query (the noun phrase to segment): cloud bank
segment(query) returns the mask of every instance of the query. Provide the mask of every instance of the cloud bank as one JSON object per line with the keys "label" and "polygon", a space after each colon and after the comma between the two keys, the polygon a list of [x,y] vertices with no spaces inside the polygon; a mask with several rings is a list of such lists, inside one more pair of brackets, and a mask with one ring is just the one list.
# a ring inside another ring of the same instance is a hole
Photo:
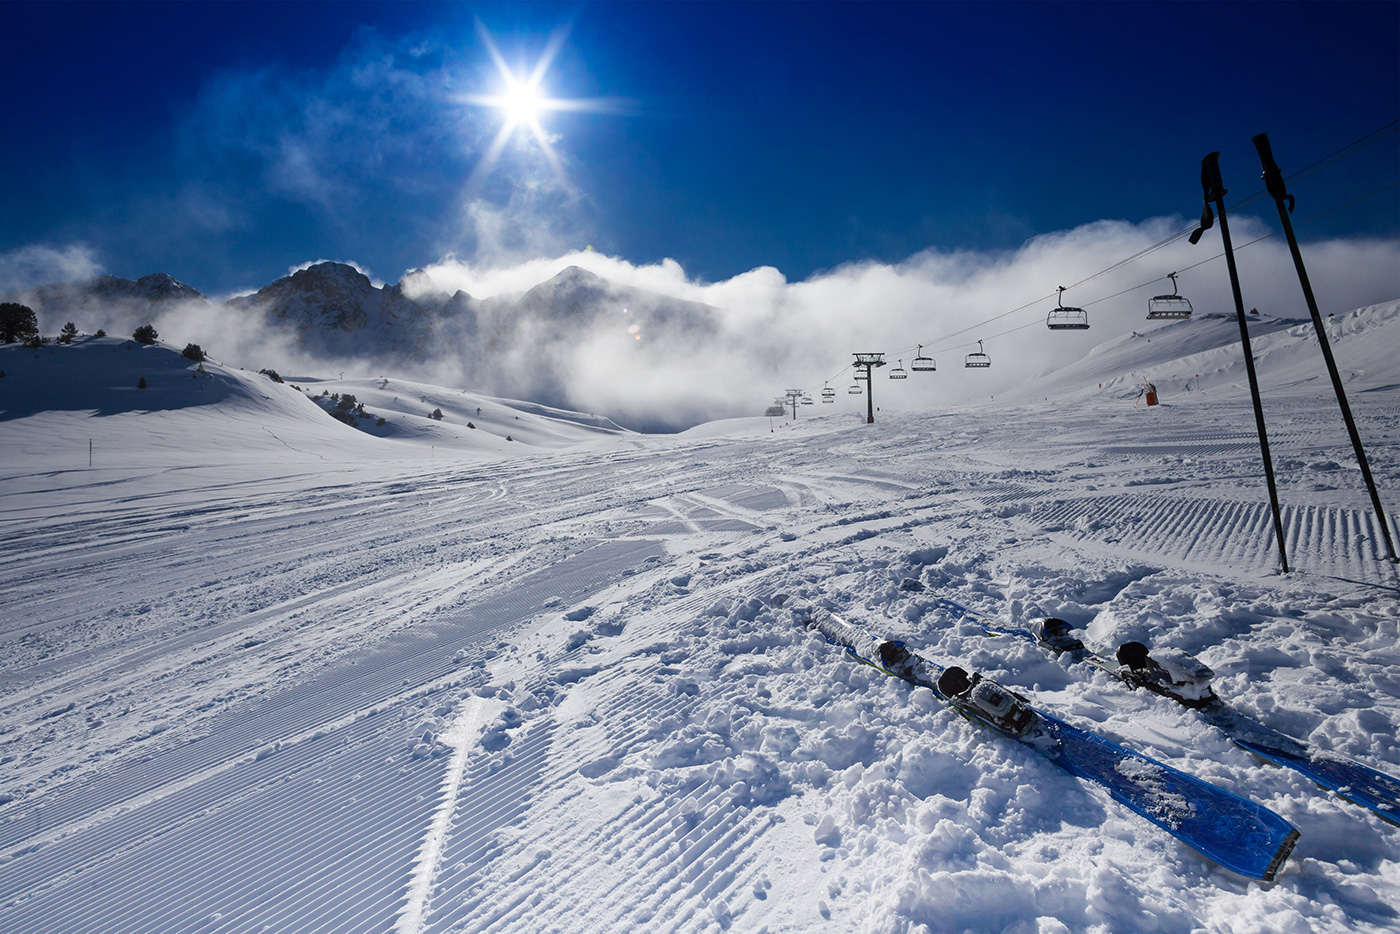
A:
{"label": "cloud bank", "polygon": [[[1081,332],[1049,332],[1043,324],[1057,286],[1079,282],[1189,226],[1175,216],[1142,222],[1104,221],[1031,239],[1014,251],[926,251],[897,264],[854,263],[793,283],[768,266],[719,282],[698,281],[672,260],[642,265],[587,249],[515,263],[468,262],[449,256],[425,268],[432,285],[417,276],[406,281],[408,294],[467,292],[477,300],[510,301],[572,265],[610,282],[578,322],[553,324],[547,319],[502,320],[493,334],[471,332],[464,322],[445,321],[425,358],[390,364],[372,343],[357,357],[318,358],[253,313],[234,314],[221,305],[170,307],[154,323],[170,343],[196,342],[224,363],[313,375],[395,375],[602,414],[647,430],[672,430],[715,418],[758,414],[785,389],[800,388],[816,396],[827,385],[837,391],[837,402],[807,411],[855,413],[864,400],[850,395],[852,352],[879,351],[908,368],[920,343],[938,370],[896,383],[877,371],[876,402],[883,409],[924,409],[985,399],[1087,356],[1099,342],[1160,326],[1144,319],[1149,296],[1171,291],[1166,273],[1180,270],[1179,287],[1199,315],[1234,311],[1220,239],[1209,235],[1196,247],[1182,239],[1065,293],[1064,304],[1087,308],[1091,329]],[[1400,297],[1400,241],[1349,238],[1304,244],[1303,253],[1324,315]],[[1277,236],[1240,248],[1238,259],[1245,305],[1272,316],[1304,318],[1307,314],[1286,244]],[[1261,221],[1240,215],[1231,222],[1236,244],[1247,244],[1271,232]],[[979,339],[994,362],[990,370],[968,371],[962,364]],[[62,322],[51,316],[41,324],[54,331]]]}
{"label": "cloud bank", "polygon": [[33,244],[0,254],[0,294],[19,292],[45,283],[82,280],[96,276],[103,271],[94,251],[87,245],[75,244],[59,247],[40,244]]}
{"label": "cloud bank", "polygon": [[[1190,225],[1181,217],[1140,222],[1104,221],[1034,238],[1013,252],[926,251],[897,264],[853,263],[798,282],[788,282],[776,268],[761,267],[722,282],[698,282],[673,260],[645,266],[587,250],[506,266],[463,262],[450,257],[427,268],[434,282],[481,297],[522,291],[573,264],[625,286],[712,306],[716,327],[710,336],[651,340],[644,323],[641,342],[629,341],[617,316],[549,365],[568,369],[576,399],[622,419],[658,418],[672,423],[731,414],[756,414],[786,388],[802,388],[815,395],[826,385],[838,391],[838,403],[818,410],[843,410],[857,401],[846,399],[854,351],[881,351],[908,369],[920,343],[939,369],[899,383],[880,377],[874,387],[882,408],[924,408],[989,398],[1039,373],[1081,359],[1099,343],[1161,324],[1145,320],[1148,297],[1172,291],[1166,273],[1182,269],[1178,285],[1200,315],[1235,311],[1218,235],[1192,246],[1182,239],[1065,293],[1064,304],[1086,308],[1092,326],[1085,332],[1049,332],[1043,320],[1056,303],[1055,287],[1077,283]],[[1304,257],[1325,315],[1400,296],[1400,242],[1351,238],[1304,245]],[[1245,307],[1283,318],[1308,315],[1285,242],[1277,236],[1239,249],[1238,258]],[[1271,232],[1261,221],[1243,216],[1234,219],[1234,242],[1244,245]],[[962,363],[980,338],[994,365],[987,371],[968,371]]]}

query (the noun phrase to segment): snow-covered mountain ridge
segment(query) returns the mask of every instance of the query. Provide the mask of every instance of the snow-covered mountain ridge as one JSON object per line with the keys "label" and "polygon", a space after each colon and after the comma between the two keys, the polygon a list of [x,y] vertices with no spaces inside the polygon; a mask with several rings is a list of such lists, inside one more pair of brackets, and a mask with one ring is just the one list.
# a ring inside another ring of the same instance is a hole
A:
{"label": "snow-covered mountain ridge", "polygon": [[[613,282],[574,265],[525,291],[476,299],[465,292],[442,289],[425,270],[412,270],[397,284],[375,286],[367,275],[350,264],[324,261],[296,270],[250,294],[233,297],[220,304],[225,314],[252,324],[265,320],[316,354],[407,364],[425,361],[432,346],[444,342],[477,358],[522,338],[571,339],[608,309],[627,307],[652,310],[673,321],[702,321],[712,310],[705,306]],[[210,303],[203,294],[165,274],[152,274],[133,281],[109,275],[81,282],[48,284],[6,298],[29,304],[40,317],[42,327],[55,331],[64,320],[77,320],[86,329],[125,333],[181,302]]]}

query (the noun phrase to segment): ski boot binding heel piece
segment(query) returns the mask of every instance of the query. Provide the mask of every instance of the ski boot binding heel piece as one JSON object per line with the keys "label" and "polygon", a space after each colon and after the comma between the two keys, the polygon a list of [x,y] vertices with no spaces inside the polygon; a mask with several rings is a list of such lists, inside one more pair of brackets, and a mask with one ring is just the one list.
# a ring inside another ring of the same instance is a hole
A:
{"label": "ski boot binding heel piece", "polygon": [[1210,668],[1189,654],[1182,652],[1164,652],[1155,657],[1149,656],[1147,646],[1139,642],[1127,642],[1118,648],[1116,655],[1121,667],[1118,675],[1131,686],[1141,686],[1160,694],[1171,697],[1185,706],[1196,708],[1208,706],[1218,700],[1210,685],[1214,673]]}
{"label": "ski boot binding heel piece", "polygon": [[1084,650],[1083,642],[1073,636],[1068,622],[1058,618],[1046,618],[1031,626],[1033,633],[1040,644],[1057,654],[1067,652]]}
{"label": "ski boot binding heel piece", "polygon": [[975,673],[970,676],[964,669],[955,666],[944,670],[938,681],[938,690],[952,703],[964,711],[1015,737],[1025,736],[1035,724],[1037,718],[1033,710],[1012,692],[1000,685]]}

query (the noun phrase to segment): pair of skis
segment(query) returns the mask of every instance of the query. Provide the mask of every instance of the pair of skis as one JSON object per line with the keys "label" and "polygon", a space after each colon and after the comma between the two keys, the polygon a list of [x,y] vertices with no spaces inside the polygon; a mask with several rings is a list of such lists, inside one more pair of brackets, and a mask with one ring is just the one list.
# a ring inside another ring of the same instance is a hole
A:
{"label": "pair of skis", "polygon": [[798,621],[846,650],[859,662],[933,692],[962,715],[1032,749],[1071,774],[1099,784],[1121,804],[1219,864],[1246,877],[1272,881],[1294,847],[1300,833],[1284,818],[1255,802],[1177,770],[1098,735],[1079,728],[1029,704],[1027,700],[996,683],[954,667],[944,668],[912,652],[900,642],[882,639],[824,609],[797,600],[774,600]]}
{"label": "pair of skis", "polygon": [[1074,661],[1089,664],[1132,686],[1142,686],[1196,710],[1210,724],[1220,729],[1238,746],[1277,766],[1294,769],[1321,787],[1371,811],[1392,824],[1400,824],[1400,781],[1350,758],[1321,749],[1273,729],[1228,706],[1210,689],[1191,684],[1187,691],[1173,690],[1175,683],[1166,673],[1154,678],[1143,674],[1154,663],[1149,655],[1137,668],[1108,658],[1091,651],[1061,627],[1042,628],[1039,635],[1030,628],[1002,625],[950,599],[939,599],[938,605],[962,618],[971,619],[990,635],[1011,637],[1029,641],[1053,655],[1066,655]]}

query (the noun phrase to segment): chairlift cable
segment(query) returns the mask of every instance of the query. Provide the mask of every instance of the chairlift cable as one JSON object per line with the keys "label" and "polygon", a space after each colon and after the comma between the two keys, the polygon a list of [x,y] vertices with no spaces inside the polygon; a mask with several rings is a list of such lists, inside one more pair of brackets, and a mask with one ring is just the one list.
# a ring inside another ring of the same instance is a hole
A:
{"label": "chairlift cable", "polygon": [[[932,342],[925,342],[925,346],[936,346],[952,338],[1023,310],[1049,298],[1054,297],[1056,293],[1051,293],[1038,299],[949,334]],[[1302,225],[1365,199],[1382,193],[1398,186],[1400,182],[1395,182],[1340,205],[1298,221],[1296,225]],[[1160,276],[1139,285],[1129,288],[1098,299],[1083,303],[1080,307],[1086,307],[1150,285],[1168,277]],[[1130,260],[1154,249],[1149,247],[1130,258],[1115,264],[1100,272],[1079,281],[1076,285],[1082,284],[1123,265]],[[1224,257],[1223,251],[1215,255],[1189,265],[1177,267],[1178,274]],[[1236,253],[1249,246],[1280,235],[1277,230],[1244,243],[1235,245]],[[939,347],[940,350],[949,351],[972,345],[965,343],[954,347]],[[1180,238],[1179,233],[1161,242],[1165,243]],[[1002,333],[1011,333],[1018,328]],[[1032,322],[1028,327],[1039,322]],[[1076,286],[1068,286],[1067,290]]]}
{"label": "chairlift cable", "polygon": [[1308,165],[1286,177],[1286,181],[1296,181],[1315,173],[1383,139],[1400,131],[1400,118],[1377,129],[1331,154]]}
{"label": "chairlift cable", "polygon": [[[1301,225],[1335,212],[1370,197],[1400,186],[1400,182],[1395,182],[1340,205],[1296,222],[1296,225]],[[1082,307],[1088,307],[1150,286],[1169,277],[1161,276],[1154,279],[1084,303]],[[1179,267],[1178,274],[1182,271],[1192,269],[1225,256],[1222,252],[1187,266]],[[1236,246],[1236,252],[1245,247],[1276,236],[1280,232],[1276,231]]]}
{"label": "chairlift cable", "polygon": [[[1395,120],[1365,135],[1327,156],[1321,158],[1287,177],[1287,181],[1295,181],[1322,170],[1395,133],[1400,131],[1400,120]],[[1193,224],[1126,258],[1067,287],[1073,289],[1167,245],[1189,234],[1198,225]],[[1268,193],[1266,189],[1259,190],[1229,206],[1228,210],[1234,213]]]}
{"label": "chairlift cable", "polygon": [[[1288,181],[1300,180],[1325,169],[1400,131],[1400,118],[1376,129],[1286,177]],[[951,352],[971,346],[972,342],[946,347],[939,346],[955,337],[1025,310],[1041,302],[1059,296],[1058,292],[1041,296],[1021,305],[920,345],[936,348],[941,352]],[[1121,260],[1068,286],[1066,290],[1076,288],[1160,249],[1190,234],[1198,225],[1194,223]],[[1304,224],[1397,187],[1400,182],[1395,182],[1297,222]],[[1151,285],[1168,277],[1160,276],[1146,282],[1082,304],[1080,307],[1087,307]],[[1262,188],[1229,206],[1230,211],[1235,212],[1268,193]],[[1236,252],[1244,248],[1278,236],[1279,232],[1275,231],[1235,246]],[[1224,257],[1222,252],[1213,256],[1177,269],[1178,274]],[[998,337],[1038,325],[1040,321],[1033,321],[991,336]],[[849,364],[831,378],[838,378],[855,365]],[[906,352],[912,348],[902,348],[895,353]]]}

